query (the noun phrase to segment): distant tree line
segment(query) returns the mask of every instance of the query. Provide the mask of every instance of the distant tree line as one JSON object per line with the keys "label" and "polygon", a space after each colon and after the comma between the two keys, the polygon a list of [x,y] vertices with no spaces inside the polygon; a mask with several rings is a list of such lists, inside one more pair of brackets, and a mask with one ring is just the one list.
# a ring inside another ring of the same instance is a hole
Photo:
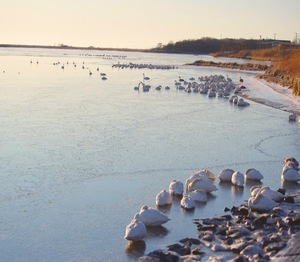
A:
{"label": "distant tree line", "polygon": [[168,44],[164,45],[160,42],[155,48],[148,50],[151,52],[173,53],[196,54],[206,54],[220,52],[238,52],[242,50],[251,50],[256,49],[269,48],[273,47],[278,44],[290,42],[290,41],[279,40],[267,39],[263,39],[257,40],[253,39],[247,40],[249,39],[218,39],[206,37],[201,39],[193,40],[186,40],[175,42],[170,41]]}

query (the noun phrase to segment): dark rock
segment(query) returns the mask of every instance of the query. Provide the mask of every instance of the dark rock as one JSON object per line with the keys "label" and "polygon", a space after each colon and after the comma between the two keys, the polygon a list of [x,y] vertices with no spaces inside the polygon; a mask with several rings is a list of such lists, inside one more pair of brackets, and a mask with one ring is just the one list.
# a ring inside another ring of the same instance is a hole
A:
{"label": "dark rock", "polygon": [[241,255],[238,256],[231,260],[233,262],[248,262],[249,260],[245,257]]}
{"label": "dark rock", "polygon": [[272,243],[272,242],[269,237],[265,236],[261,236],[256,239],[258,243],[260,243],[262,247],[265,247],[271,243]]}
{"label": "dark rock", "polygon": [[207,231],[203,234],[202,238],[203,240],[208,241],[210,242],[214,240],[214,234],[212,232],[208,231]]}
{"label": "dark rock", "polygon": [[275,233],[274,234],[270,234],[269,237],[271,242],[277,242],[281,241],[281,236],[278,235],[280,234]]}
{"label": "dark rock", "polygon": [[227,216],[219,216],[221,217],[216,217],[203,219],[203,224],[208,225],[220,225],[224,223],[226,220],[227,222]]}
{"label": "dark rock", "polygon": [[230,238],[228,238],[225,240],[224,241],[225,244],[228,245],[232,245],[234,243],[234,239],[229,237]]}
{"label": "dark rock", "polygon": [[232,216],[230,215],[225,215],[221,216],[221,218],[225,218],[227,221],[232,220]]}
{"label": "dark rock", "polygon": [[229,212],[231,210],[227,207],[225,207],[224,210],[224,212]]}
{"label": "dark rock", "polygon": [[184,247],[180,249],[175,252],[181,256],[183,256],[191,254],[191,251],[190,247]]}
{"label": "dark rock", "polygon": [[238,210],[238,207],[234,206],[233,206],[230,211],[231,211],[232,215],[238,215],[238,212],[237,214]]}
{"label": "dark rock", "polygon": [[300,226],[300,218],[290,218],[288,221],[288,225],[293,226]]}
{"label": "dark rock", "polygon": [[280,219],[280,220],[277,221],[276,225],[279,229],[283,229],[287,230],[291,227],[289,225]]}
{"label": "dark rock", "polygon": [[279,188],[277,191],[282,194],[285,195],[286,191],[284,188]]}
{"label": "dark rock", "polygon": [[203,255],[206,253],[202,251],[201,250],[199,247],[197,247],[191,250],[191,252],[192,255]]}
{"label": "dark rock", "polygon": [[215,225],[211,225],[207,226],[203,226],[198,228],[197,226],[198,231],[207,231],[208,230],[213,231],[218,227]]}
{"label": "dark rock", "polygon": [[175,243],[177,244],[174,244],[167,246],[167,249],[170,251],[178,252],[176,251],[180,249],[183,248],[183,246],[179,244]]}
{"label": "dark rock", "polygon": [[294,197],[290,196],[287,196],[283,198],[283,202],[291,203],[295,203]]}
{"label": "dark rock", "polygon": [[178,242],[186,244],[188,242],[189,242],[194,245],[199,245],[200,243],[201,242],[197,239],[193,238],[185,238],[181,240]]}
{"label": "dark rock", "polygon": [[220,235],[225,236],[227,235],[227,231],[226,228],[222,228],[216,232],[216,235]]}
{"label": "dark rock", "polygon": [[255,230],[264,228],[265,223],[266,225],[267,218],[266,216],[262,216],[254,220],[252,224],[252,228]]}
{"label": "dark rock", "polygon": [[243,241],[244,242],[241,242],[231,245],[231,250],[233,253],[237,253],[238,254],[246,247],[247,243]]}
{"label": "dark rock", "polygon": [[287,212],[281,208],[280,207],[276,207],[274,208],[273,208],[271,217],[273,218],[275,217],[279,217],[286,216],[287,214]]}
{"label": "dark rock", "polygon": [[277,252],[284,248],[287,245],[286,242],[282,241],[279,242],[271,243],[264,248],[265,251],[268,252],[276,251]]}
{"label": "dark rock", "polygon": [[250,257],[256,255],[263,256],[264,254],[264,252],[262,248],[256,244],[249,244],[251,245],[247,245],[241,252],[241,254],[247,257]]}
{"label": "dark rock", "polygon": [[240,216],[246,216],[250,213],[249,212],[248,208],[244,207],[240,207],[238,210]]}
{"label": "dark rock", "polygon": [[149,253],[146,257],[149,257],[153,260],[142,260],[140,259],[144,257],[139,258],[141,262],[142,261],[156,261],[173,262],[177,262],[181,261],[181,260],[180,256],[176,253],[171,251],[157,250],[154,251]]}

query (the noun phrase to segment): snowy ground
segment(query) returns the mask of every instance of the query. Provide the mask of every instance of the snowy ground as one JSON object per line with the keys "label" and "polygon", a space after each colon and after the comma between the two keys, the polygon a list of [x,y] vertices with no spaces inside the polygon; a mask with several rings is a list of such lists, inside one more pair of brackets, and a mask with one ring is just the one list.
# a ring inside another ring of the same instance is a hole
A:
{"label": "snowy ground", "polygon": [[264,81],[265,80],[258,79],[254,77],[249,75],[246,79],[244,77],[244,85],[247,89],[242,92],[241,96],[254,101],[282,110],[295,113],[300,116],[300,97],[296,97],[292,95],[292,90],[282,86]]}

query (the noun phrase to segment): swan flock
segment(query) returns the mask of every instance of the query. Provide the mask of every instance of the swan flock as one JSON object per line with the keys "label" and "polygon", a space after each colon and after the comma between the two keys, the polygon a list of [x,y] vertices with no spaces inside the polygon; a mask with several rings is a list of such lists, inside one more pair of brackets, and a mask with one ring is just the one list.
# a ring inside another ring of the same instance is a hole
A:
{"label": "swan flock", "polygon": [[[174,198],[180,199],[180,205],[182,209],[188,212],[196,208],[196,202],[207,202],[207,196],[218,189],[214,182],[218,178],[221,182],[230,183],[234,186],[239,187],[244,187],[246,181],[258,182],[257,185],[253,185],[250,190],[250,197],[248,200],[248,205],[251,211],[266,212],[271,210],[279,204],[277,203],[284,199],[284,194],[280,190],[276,191],[266,186],[261,186],[259,182],[264,178],[260,171],[254,168],[249,168],[244,173],[230,169],[223,169],[216,177],[212,172],[207,169],[203,169],[194,173],[186,179],[185,184],[179,180],[174,179],[170,182],[168,190],[163,189],[156,195],[155,202],[156,207],[144,206],[134,216],[132,221],[126,226],[124,238],[129,241],[140,241],[147,237],[147,228],[159,226],[168,222],[171,219],[159,209],[165,206],[171,206]],[[299,162],[293,157],[284,158],[281,178],[283,182],[296,182],[300,181],[299,166]]]}

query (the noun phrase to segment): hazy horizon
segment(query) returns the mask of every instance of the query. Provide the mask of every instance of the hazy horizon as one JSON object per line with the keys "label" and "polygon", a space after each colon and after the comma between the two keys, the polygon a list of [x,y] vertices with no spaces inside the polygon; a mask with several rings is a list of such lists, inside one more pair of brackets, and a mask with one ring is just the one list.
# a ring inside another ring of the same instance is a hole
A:
{"label": "hazy horizon", "polygon": [[204,37],[221,38],[266,39],[277,39],[293,41],[299,34],[300,17],[298,13],[300,9],[300,0],[266,0],[262,1],[256,0],[230,0],[226,1],[216,0],[189,0],[185,1],[173,0],[156,1],[120,0],[90,0],[85,2],[65,0],[56,0],[39,2],[34,0],[23,1],[19,0],[3,0],[0,13],[0,29],[1,33],[0,44],[41,45],[55,46],[63,44],[70,46],[87,47],[92,46],[102,48],[121,48],[144,49],[156,47],[158,43],[167,44],[171,41],[175,42],[190,39],[199,39]]}

